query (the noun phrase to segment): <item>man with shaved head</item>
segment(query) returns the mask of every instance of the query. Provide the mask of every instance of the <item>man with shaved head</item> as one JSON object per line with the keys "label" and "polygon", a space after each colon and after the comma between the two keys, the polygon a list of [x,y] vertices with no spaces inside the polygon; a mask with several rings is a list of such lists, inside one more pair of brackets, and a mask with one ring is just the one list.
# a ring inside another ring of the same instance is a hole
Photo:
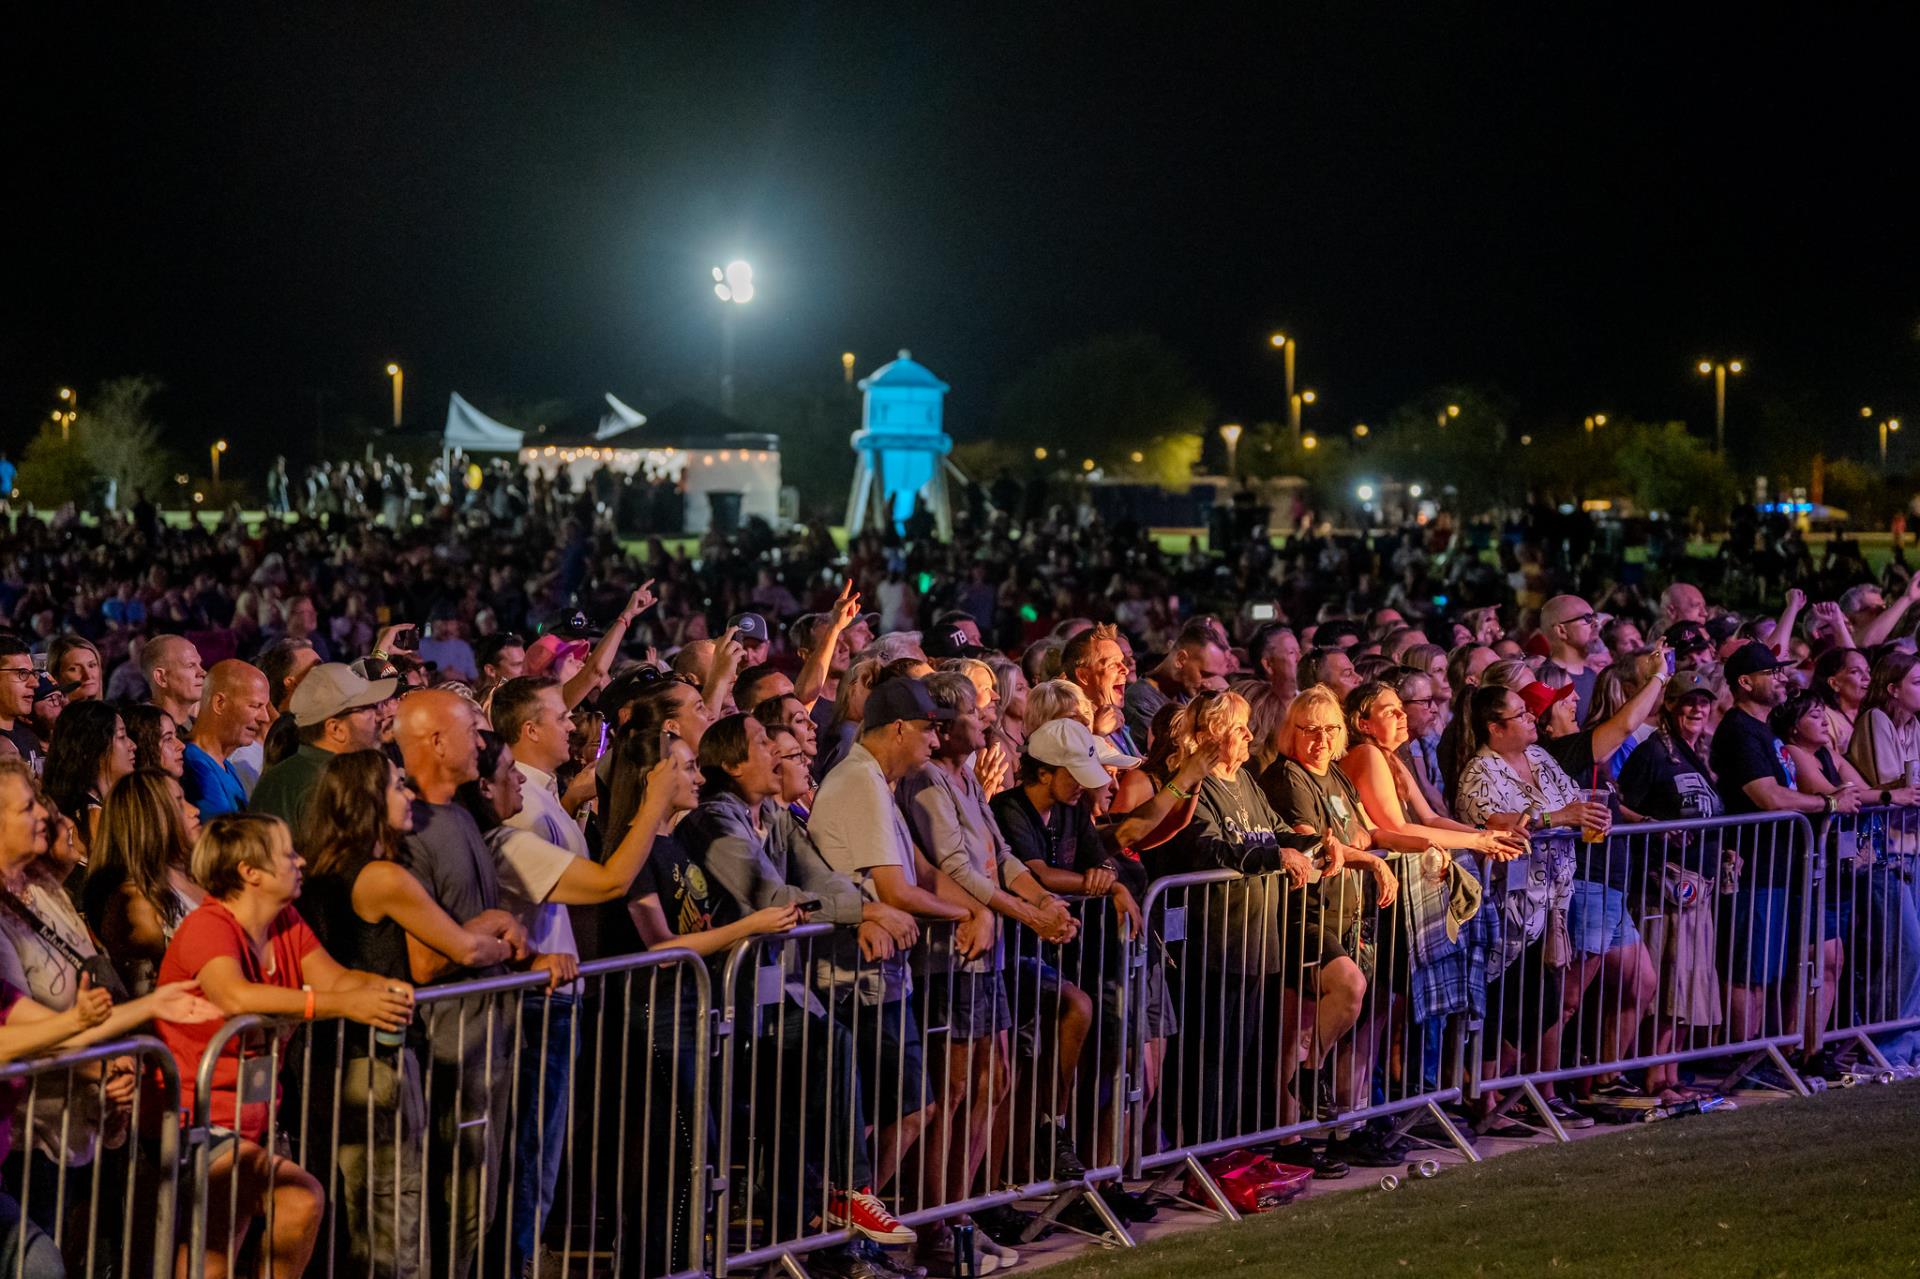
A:
{"label": "man with shaved head", "polygon": [[198,712],[206,678],[202,660],[195,646],[182,635],[160,635],[146,642],[141,654],[141,669],[149,690],[149,702],[171,716],[181,735],[188,732]]}
{"label": "man with shaved head", "polygon": [[[447,1101],[434,1107],[439,1156],[429,1159],[443,1181],[430,1189],[434,1238],[455,1240],[448,1274],[471,1274],[480,1242],[497,1214],[501,1162],[512,1072],[497,1065],[507,1060],[511,1003],[489,1013],[489,995],[434,1003],[428,1013],[432,1076],[427,1095]],[[454,799],[459,786],[478,778],[479,726],[475,705],[450,690],[422,690],[400,699],[394,732],[414,791],[413,830],[404,837],[402,861],[445,912],[468,927],[509,940],[516,960],[527,957],[525,932],[501,906],[501,891],[494,857],[469,811]],[[464,968],[435,955],[427,968],[416,958],[415,976],[428,984],[501,975],[504,967]]]}
{"label": "man with shaved head", "polygon": [[188,800],[197,806],[203,822],[221,814],[240,812],[247,806],[247,791],[243,778],[233,765],[232,755],[260,739],[271,722],[272,708],[267,677],[256,667],[243,661],[231,659],[217,663],[206,675],[203,706],[184,752],[182,786]]}

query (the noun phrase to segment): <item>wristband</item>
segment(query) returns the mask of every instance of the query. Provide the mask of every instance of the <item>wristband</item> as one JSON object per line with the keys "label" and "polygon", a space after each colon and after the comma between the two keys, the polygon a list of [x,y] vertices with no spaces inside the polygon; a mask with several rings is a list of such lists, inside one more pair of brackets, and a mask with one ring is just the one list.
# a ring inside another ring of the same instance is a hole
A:
{"label": "wristband", "polygon": [[303,985],[301,989],[304,993],[305,999],[304,1019],[308,1021],[314,1020],[316,1015],[316,993],[310,985]]}
{"label": "wristband", "polygon": [[389,654],[377,648],[371,650],[369,656],[374,659],[383,662],[388,660]]}
{"label": "wristband", "polygon": [[1170,778],[1166,784],[1166,789],[1172,792],[1175,796],[1183,801],[1192,798],[1190,793],[1182,791],[1174,781]]}

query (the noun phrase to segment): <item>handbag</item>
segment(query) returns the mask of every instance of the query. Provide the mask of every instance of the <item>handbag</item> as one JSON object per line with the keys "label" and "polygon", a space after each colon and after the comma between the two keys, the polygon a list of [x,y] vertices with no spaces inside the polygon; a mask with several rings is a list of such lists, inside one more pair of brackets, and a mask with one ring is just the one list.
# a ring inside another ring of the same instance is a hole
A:
{"label": "handbag", "polygon": [[9,890],[0,887],[0,902],[26,923],[47,945],[63,956],[78,973],[87,977],[95,987],[106,990],[116,1004],[127,1002],[131,997],[114,965],[97,951],[91,955],[83,955],[62,935]]}

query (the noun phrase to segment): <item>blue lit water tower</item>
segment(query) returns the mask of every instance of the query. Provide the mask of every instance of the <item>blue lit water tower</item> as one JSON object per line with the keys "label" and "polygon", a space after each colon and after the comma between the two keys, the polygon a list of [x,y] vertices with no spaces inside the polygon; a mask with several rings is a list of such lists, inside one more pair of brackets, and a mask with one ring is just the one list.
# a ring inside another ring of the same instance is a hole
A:
{"label": "blue lit water tower", "polygon": [[952,441],[943,429],[943,399],[950,387],[902,349],[896,358],[857,383],[863,393],[862,427],[850,438],[857,460],[846,524],[850,539],[870,527],[883,527],[888,523],[901,532],[918,501],[924,500],[934,517],[940,539],[951,540],[952,522],[946,472]]}

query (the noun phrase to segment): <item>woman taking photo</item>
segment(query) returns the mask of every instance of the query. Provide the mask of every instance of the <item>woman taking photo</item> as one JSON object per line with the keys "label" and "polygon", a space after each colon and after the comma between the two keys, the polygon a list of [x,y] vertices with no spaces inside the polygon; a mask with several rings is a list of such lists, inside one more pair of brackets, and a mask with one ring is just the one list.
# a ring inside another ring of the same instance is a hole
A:
{"label": "woman taking photo", "polygon": [[102,809],[83,897],[86,919],[113,960],[129,993],[137,995],[152,989],[158,966],[177,926],[205,897],[188,870],[192,847],[201,830],[197,807],[188,803],[177,780],[158,770],[141,770],[126,776],[112,788]]}
{"label": "woman taking photo", "polygon": [[119,703],[122,720],[134,748],[134,765],[137,770],[158,770],[178,780],[182,775],[185,743],[172,716],[150,703]]}
{"label": "woman taking photo", "polygon": [[[1575,891],[1574,834],[1535,837],[1526,856],[1505,864],[1503,877],[1488,876],[1488,900],[1502,911],[1502,946],[1490,964],[1487,1003],[1491,1025],[1485,1040],[1488,1053],[1500,1053],[1503,1075],[1522,1065],[1529,1070],[1549,1070],[1560,1061],[1560,1032],[1564,1020],[1567,970],[1576,957],[1568,918]],[[1605,833],[1612,821],[1607,805],[1586,802],[1571,778],[1536,741],[1549,704],[1532,705],[1511,689],[1486,683],[1470,699],[1467,728],[1473,753],[1460,778],[1457,811],[1464,820],[1486,823],[1524,818],[1533,826],[1574,827]],[[1584,1117],[1542,1085],[1553,1114],[1563,1123],[1580,1122]]]}
{"label": "woman taking photo", "polygon": [[50,798],[78,824],[83,842],[91,848],[97,813],[113,784],[134,770],[134,749],[119,713],[111,704],[97,701],[70,704],[56,723],[45,768],[44,782]]}

